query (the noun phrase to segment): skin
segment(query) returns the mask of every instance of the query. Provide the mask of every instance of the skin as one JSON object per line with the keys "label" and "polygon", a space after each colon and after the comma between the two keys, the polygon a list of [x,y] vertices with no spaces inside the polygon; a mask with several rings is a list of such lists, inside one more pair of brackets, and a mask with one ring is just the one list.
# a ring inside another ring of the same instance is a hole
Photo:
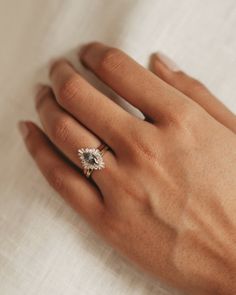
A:
{"label": "skin", "polygon": [[[97,231],[115,248],[146,271],[162,280],[191,294],[235,294],[236,290],[236,146],[236,117],[224,106],[199,82],[180,71],[173,71],[156,55],[151,58],[152,72],[145,69],[120,50],[95,42],[85,46],[79,54],[80,61],[100,79],[144,114],[145,121],[134,117],[92,86],[64,59],[55,62],[50,69],[51,86],[41,86],[36,95],[36,108],[43,127],[43,132],[32,121],[21,122],[20,126],[27,148],[47,180],[88,222]],[[78,148],[99,146],[102,140],[111,148],[104,154],[105,169],[93,172],[91,179],[87,179],[80,171],[81,165],[77,153]]]}

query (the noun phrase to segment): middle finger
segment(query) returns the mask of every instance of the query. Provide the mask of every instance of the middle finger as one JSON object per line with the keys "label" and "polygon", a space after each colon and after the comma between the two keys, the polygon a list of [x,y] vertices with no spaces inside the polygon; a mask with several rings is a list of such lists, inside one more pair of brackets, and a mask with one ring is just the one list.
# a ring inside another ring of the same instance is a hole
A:
{"label": "middle finger", "polygon": [[129,135],[128,132],[131,128],[127,129],[127,126],[133,126],[137,119],[139,120],[127,112],[92,86],[80,75],[75,70],[66,60],[59,60],[52,67],[50,75],[52,82],[52,86],[58,102],[61,106],[69,112],[84,125],[94,133],[99,136],[102,140],[115,150],[119,148],[122,142],[126,140]]}

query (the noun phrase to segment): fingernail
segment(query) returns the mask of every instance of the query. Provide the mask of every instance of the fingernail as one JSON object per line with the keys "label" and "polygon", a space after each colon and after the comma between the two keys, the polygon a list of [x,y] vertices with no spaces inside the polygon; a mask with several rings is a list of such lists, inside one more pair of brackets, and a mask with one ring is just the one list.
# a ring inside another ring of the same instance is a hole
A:
{"label": "fingernail", "polygon": [[92,43],[82,46],[79,53],[81,62],[86,66],[89,67],[93,68],[97,66],[99,63],[104,54],[108,48],[108,47],[99,42],[92,42]]}
{"label": "fingernail", "polygon": [[38,93],[44,86],[44,84],[39,83],[35,85],[35,92]]}
{"label": "fingernail", "polygon": [[29,133],[29,129],[26,123],[22,121],[21,120],[18,124],[18,127],[21,134],[24,140],[28,135]]}
{"label": "fingernail", "polygon": [[163,53],[162,52],[158,52],[156,55],[157,58],[170,70],[174,72],[176,72],[180,71],[180,69],[178,65],[171,59]]}
{"label": "fingernail", "polygon": [[66,64],[71,65],[69,66],[73,67],[70,61],[64,57],[60,57],[62,58],[52,59],[51,62],[49,64],[49,78],[52,78],[54,71],[55,70],[59,67],[58,66]]}
{"label": "fingernail", "polygon": [[84,54],[85,56],[85,54],[87,50],[88,49],[92,46],[91,45],[98,43],[99,42],[92,42],[85,44],[81,45],[78,49],[78,54],[81,58]]}
{"label": "fingernail", "polygon": [[82,44],[84,45],[80,45],[77,50],[79,58],[81,56],[87,47],[88,44]]}
{"label": "fingernail", "polygon": [[61,57],[54,57],[56,58],[51,58],[48,63],[49,69],[51,69],[54,65],[55,64],[62,59],[64,58]]}
{"label": "fingernail", "polygon": [[36,107],[38,106],[40,102],[44,92],[45,92],[48,87],[44,85],[40,84],[39,84],[35,86],[35,103]]}
{"label": "fingernail", "polygon": [[42,84],[37,84],[35,87],[35,92],[36,96],[38,96],[44,88],[46,86]]}

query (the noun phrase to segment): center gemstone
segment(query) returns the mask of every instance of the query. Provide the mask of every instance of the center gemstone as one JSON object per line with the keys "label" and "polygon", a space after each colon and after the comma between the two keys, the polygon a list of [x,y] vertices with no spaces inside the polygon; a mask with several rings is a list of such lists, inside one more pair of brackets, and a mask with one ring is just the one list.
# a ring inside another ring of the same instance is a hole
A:
{"label": "center gemstone", "polygon": [[91,148],[82,148],[78,150],[78,155],[81,161],[81,162],[83,169],[91,169],[95,170],[99,169],[99,170],[104,168],[105,166],[102,155],[99,149]]}
{"label": "center gemstone", "polygon": [[92,165],[97,164],[98,164],[98,160],[96,156],[97,155],[93,155],[95,154],[89,152],[85,152],[84,154],[84,158],[86,162]]}

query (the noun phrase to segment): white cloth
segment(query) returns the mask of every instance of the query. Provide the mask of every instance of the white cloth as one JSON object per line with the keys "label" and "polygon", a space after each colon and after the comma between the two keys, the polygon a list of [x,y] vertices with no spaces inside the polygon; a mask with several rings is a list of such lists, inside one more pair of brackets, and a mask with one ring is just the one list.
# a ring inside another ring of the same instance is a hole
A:
{"label": "white cloth", "polygon": [[177,0],[121,0],[117,1],[107,0],[40,0],[23,0],[19,1],[4,0],[0,1],[0,34],[1,38],[0,57],[0,134],[1,146],[0,165],[1,169],[0,198],[0,295],[65,295],[127,295],[176,294],[166,287],[136,269],[117,254],[89,229],[79,216],[50,189],[36,168],[25,149],[16,128],[16,124],[19,119],[36,119],[33,103],[33,85],[38,82],[47,81],[46,65],[52,57],[66,55],[76,62],[75,49],[79,45],[92,40],[99,40],[124,49],[141,63],[146,66],[150,53],[160,50],[171,56],[183,69],[206,83],[232,110],[236,111],[235,93],[236,89],[236,40],[235,36],[236,20],[236,2],[232,0]]}

